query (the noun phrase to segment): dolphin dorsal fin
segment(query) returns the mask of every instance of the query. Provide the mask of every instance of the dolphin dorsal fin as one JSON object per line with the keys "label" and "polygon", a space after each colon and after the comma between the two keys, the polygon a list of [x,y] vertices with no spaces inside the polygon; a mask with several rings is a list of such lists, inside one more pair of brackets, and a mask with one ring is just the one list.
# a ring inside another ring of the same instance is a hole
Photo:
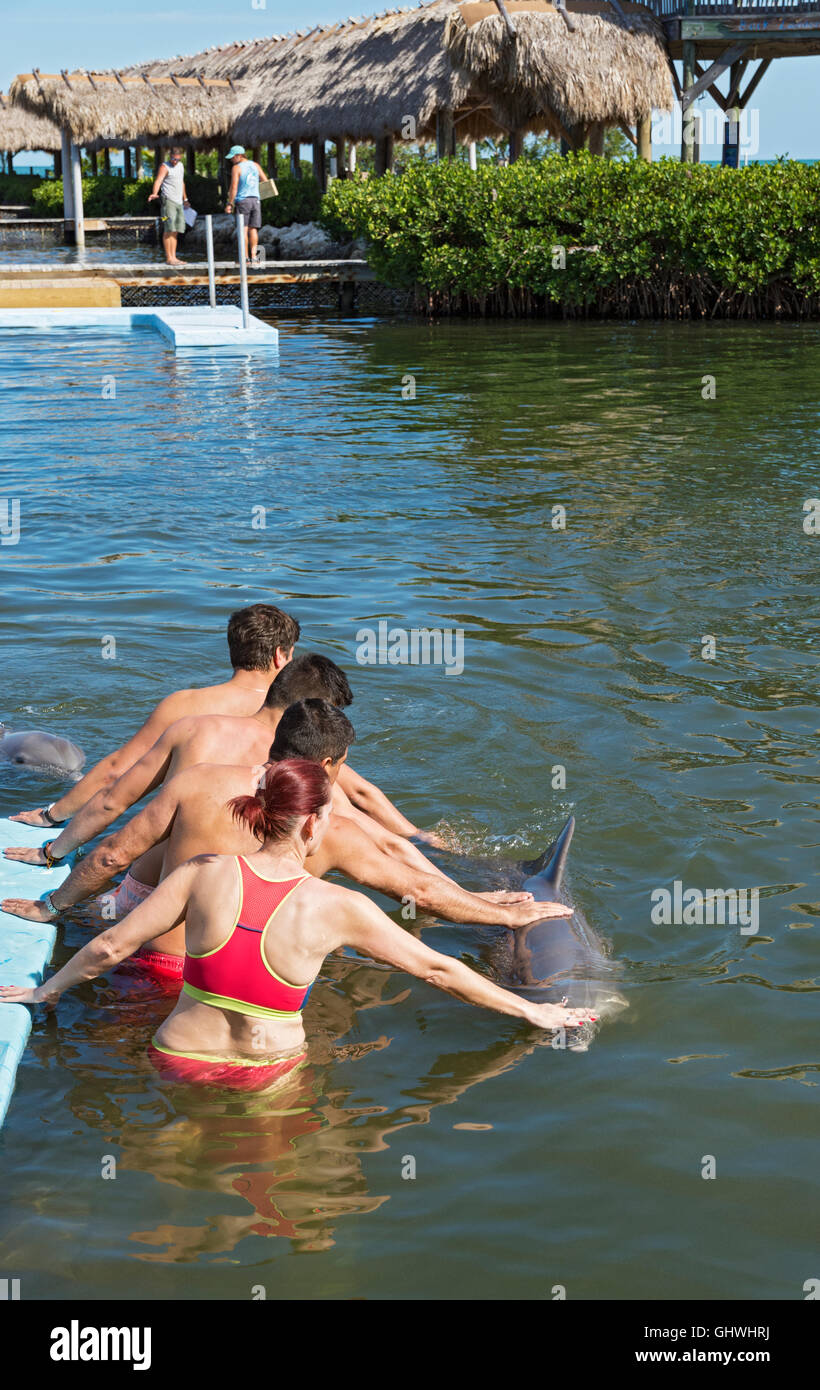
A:
{"label": "dolphin dorsal fin", "polygon": [[556,893],[560,890],[575,826],[575,816],[570,816],[553,842],[538,859],[521,863],[521,867],[527,877],[538,877],[551,886]]}

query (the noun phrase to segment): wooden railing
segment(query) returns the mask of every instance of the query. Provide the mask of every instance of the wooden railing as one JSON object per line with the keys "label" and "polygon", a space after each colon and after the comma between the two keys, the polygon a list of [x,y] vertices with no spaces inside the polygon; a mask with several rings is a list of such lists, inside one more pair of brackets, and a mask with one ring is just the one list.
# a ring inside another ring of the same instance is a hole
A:
{"label": "wooden railing", "polygon": [[688,5],[686,0],[641,0],[660,18],[682,17],[686,15],[723,15],[737,13],[781,14],[786,13],[820,13],[820,0],[693,0]]}

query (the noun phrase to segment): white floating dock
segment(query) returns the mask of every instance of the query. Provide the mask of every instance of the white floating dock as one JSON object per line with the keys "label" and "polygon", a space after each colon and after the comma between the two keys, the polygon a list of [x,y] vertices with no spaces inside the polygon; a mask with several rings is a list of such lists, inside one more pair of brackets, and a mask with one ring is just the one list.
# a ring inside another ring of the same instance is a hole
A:
{"label": "white floating dock", "polygon": [[[56,936],[55,922],[33,923],[0,911],[0,984],[33,987],[40,983],[51,956]],[[38,900],[59,886],[71,871],[68,864],[50,869],[27,865],[1,857],[6,847],[20,845],[41,846],[54,836],[56,831],[28,826],[0,818],[0,899],[17,896]],[[31,1013],[28,1005],[0,1004],[0,1126],[4,1120],[15,1081],[16,1071],[31,1029]]]}
{"label": "white floating dock", "polygon": [[192,306],[163,308],[62,308],[0,309],[0,330],[15,332],[97,328],[104,333],[147,329],[156,331],[176,350],[183,348],[231,348],[242,351],[249,348],[278,349],[279,336],[276,328],[251,315],[247,329],[243,327],[241,310],[235,306]]}

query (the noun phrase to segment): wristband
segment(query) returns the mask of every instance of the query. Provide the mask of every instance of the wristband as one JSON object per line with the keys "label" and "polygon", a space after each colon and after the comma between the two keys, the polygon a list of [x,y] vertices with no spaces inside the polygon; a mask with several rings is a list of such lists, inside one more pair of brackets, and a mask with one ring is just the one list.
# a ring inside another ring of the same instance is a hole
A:
{"label": "wristband", "polygon": [[48,912],[50,917],[55,917],[59,915],[60,909],[55,906],[53,902],[53,898],[51,893],[46,893],[41,901],[43,902]]}
{"label": "wristband", "polygon": [[55,818],[52,813],[55,803],[50,804],[47,808],[42,808],[42,813],[48,824],[52,826],[55,826],[64,824],[64,818],[60,819]]}
{"label": "wristband", "polygon": [[46,858],[46,867],[50,869],[57,863],[61,862],[62,857],[54,856],[51,852],[54,840],[45,843],[42,848]]}

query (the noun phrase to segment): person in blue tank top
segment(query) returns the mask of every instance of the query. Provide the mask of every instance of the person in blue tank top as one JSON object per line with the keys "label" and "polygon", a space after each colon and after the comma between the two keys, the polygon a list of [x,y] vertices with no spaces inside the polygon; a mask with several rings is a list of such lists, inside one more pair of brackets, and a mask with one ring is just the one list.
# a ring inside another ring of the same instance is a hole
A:
{"label": "person in blue tank top", "polygon": [[242,214],[245,229],[246,251],[250,261],[256,261],[259,230],[261,226],[260,180],[268,177],[258,163],[247,158],[243,147],[236,145],[229,150],[227,158],[232,167],[232,176],[225,211],[230,214],[236,211]]}

